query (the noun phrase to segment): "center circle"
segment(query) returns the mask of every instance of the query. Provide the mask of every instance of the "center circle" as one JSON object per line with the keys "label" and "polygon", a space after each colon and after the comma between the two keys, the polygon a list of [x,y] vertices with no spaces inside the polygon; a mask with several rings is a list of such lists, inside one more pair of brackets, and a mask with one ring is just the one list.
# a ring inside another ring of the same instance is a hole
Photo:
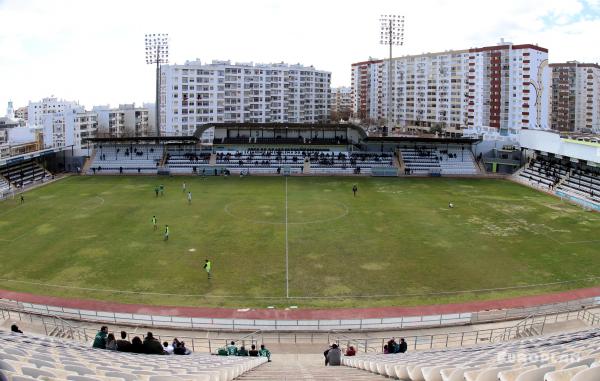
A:
{"label": "center circle", "polygon": [[[287,206],[287,224],[291,225],[302,224],[311,224],[328,222],[343,218],[348,215],[349,211],[348,207],[344,204],[336,201],[300,202],[288,201]],[[286,205],[280,202],[262,201],[252,201],[238,201],[227,204],[224,209],[225,213],[235,218],[258,224],[286,224]]]}

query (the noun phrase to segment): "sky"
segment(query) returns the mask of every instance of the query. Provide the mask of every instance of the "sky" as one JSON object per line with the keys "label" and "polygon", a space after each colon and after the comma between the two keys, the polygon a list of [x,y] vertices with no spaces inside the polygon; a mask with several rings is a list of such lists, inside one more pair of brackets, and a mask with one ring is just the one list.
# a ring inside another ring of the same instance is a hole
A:
{"label": "sky", "polygon": [[7,102],[12,99],[16,108],[52,95],[59,98],[78,101],[89,109],[94,105],[152,102],[155,95],[154,68],[144,62],[144,33],[170,33],[170,63],[181,63],[198,58],[207,63],[213,60],[264,63],[276,62],[299,63],[332,72],[332,86],[350,86],[351,63],[388,56],[387,47],[379,45],[379,18],[381,14],[397,14],[406,16],[406,46],[394,47],[394,56],[494,45],[502,38],[516,44],[533,43],[549,49],[550,62],[577,60],[581,62],[600,62],[600,0],[423,0],[415,1],[383,0],[230,0],[226,1],[142,0],[0,0],[0,115],[4,115]]}

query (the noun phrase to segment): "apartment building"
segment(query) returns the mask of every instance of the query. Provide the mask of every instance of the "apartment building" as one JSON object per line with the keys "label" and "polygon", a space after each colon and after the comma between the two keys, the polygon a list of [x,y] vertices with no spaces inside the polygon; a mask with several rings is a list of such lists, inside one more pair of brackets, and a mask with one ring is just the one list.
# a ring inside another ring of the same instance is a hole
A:
{"label": "apartment building", "polygon": [[[432,127],[442,127],[445,131],[458,133],[467,128],[492,127],[502,135],[515,134],[522,128],[548,129],[550,71],[548,67],[548,53],[546,49],[533,45],[516,45],[503,41],[495,46],[400,57],[392,59],[392,127],[398,127],[427,130]],[[388,60],[370,60],[352,64],[352,86],[354,111],[358,117],[383,122],[387,120]]]}
{"label": "apartment building", "polygon": [[63,111],[48,113],[42,117],[43,137],[44,147],[48,148],[67,147],[71,146],[75,149],[83,149],[88,148],[87,138],[96,137],[98,126],[97,117],[97,113],[93,111],[86,111],[82,106],[75,106],[73,107],[66,107]]}
{"label": "apartment building", "polygon": [[591,132],[600,133],[600,68],[599,64],[581,63],[574,61],[550,64],[552,72],[552,82],[550,124],[553,130],[573,132]]}
{"label": "apartment building", "polygon": [[353,110],[352,91],[351,87],[337,87],[335,88],[331,88],[330,97],[330,111],[333,113],[339,113],[346,110]]}
{"label": "apartment building", "polygon": [[27,113],[28,119],[28,126],[31,128],[40,128],[43,132],[43,143],[46,148],[73,146],[74,149],[86,148],[87,144],[84,140],[87,138],[96,136],[97,128],[97,114],[92,111],[87,111],[76,102],[72,101],[60,100],[55,97],[47,97],[38,102],[29,102]]}
{"label": "apartment building", "polygon": [[[329,119],[329,97],[331,73],[300,65],[237,63],[233,64],[229,61],[214,61],[209,64],[202,64],[200,60],[186,62],[182,65],[163,65],[161,72],[161,106],[160,110],[161,134],[181,136],[192,135],[198,127],[208,123],[229,123],[233,122],[256,123],[314,123]],[[212,140],[210,137],[213,132],[208,130],[202,140]]]}
{"label": "apartment building", "polygon": [[135,104],[122,104],[115,108],[108,106],[96,106],[92,108],[98,115],[98,134],[102,136],[113,137],[153,136],[156,132],[150,128],[150,110],[145,107],[136,107]]}

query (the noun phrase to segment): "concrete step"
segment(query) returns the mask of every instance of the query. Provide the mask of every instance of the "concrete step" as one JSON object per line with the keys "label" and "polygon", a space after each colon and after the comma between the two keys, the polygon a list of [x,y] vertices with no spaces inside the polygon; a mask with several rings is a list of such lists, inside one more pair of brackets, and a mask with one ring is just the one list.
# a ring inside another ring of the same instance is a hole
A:
{"label": "concrete step", "polygon": [[308,355],[304,354],[292,355],[276,355],[272,356],[272,362],[264,364],[236,379],[239,380],[279,380],[284,381],[307,380],[325,380],[329,381],[338,380],[382,380],[386,378],[358,369],[343,366],[329,367],[324,367],[324,357],[321,355]]}

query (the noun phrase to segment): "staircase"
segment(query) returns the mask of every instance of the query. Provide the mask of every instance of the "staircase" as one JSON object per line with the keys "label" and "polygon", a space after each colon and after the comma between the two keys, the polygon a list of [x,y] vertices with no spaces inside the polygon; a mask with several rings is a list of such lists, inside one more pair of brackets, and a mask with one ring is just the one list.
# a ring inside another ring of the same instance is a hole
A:
{"label": "staircase", "polygon": [[311,167],[310,160],[305,160],[303,166],[303,174],[309,174],[311,171]]}
{"label": "staircase", "polygon": [[399,174],[402,174],[403,176],[406,167],[403,159],[402,154],[400,149],[397,149],[395,153],[396,153],[394,162],[394,166],[395,166],[399,168]]}
{"label": "staircase", "polygon": [[272,362],[267,363],[256,368],[244,374],[235,380],[254,380],[258,381],[275,380],[281,381],[304,380],[325,380],[329,381],[366,380],[383,380],[387,378],[361,370],[344,366],[325,367],[323,355],[314,354],[298,355],[279,355],[275,354],[272,358]]}

